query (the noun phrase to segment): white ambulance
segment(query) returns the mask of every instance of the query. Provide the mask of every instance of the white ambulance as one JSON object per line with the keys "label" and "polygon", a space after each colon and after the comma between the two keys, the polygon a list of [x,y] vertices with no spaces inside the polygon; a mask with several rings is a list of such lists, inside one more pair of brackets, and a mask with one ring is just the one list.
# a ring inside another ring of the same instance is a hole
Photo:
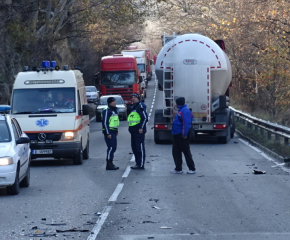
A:
{"label": "white ambulance", "polygon": [[64,158],[73,158],[73,164],[82,164],[83,159],[89,159],[89,106],[87,102],[84,80],[82,74],[79,70],[69,70],[66,65],[62,71],[57,65],[55,61],[44,61],[41,68],[34,68],[29,70],[28,67],[24,67],[24,71],[19,73],[16,77],[11,98],[11,115],[18,120],[23,130],[28,136],[31,142],[30,146],[32,159],[53,157],[57,159]]}

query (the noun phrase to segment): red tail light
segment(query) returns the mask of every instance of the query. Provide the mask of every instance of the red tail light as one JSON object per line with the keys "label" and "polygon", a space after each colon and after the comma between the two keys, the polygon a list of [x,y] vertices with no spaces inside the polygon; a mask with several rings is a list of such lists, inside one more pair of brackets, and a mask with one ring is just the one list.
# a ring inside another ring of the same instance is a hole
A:
{"label": "red tail light", "polygon": [[155,129],[168,129],[168,125],[155,125]]}
{"label": "red tail light", "polygon": [[226,124],[217,124],[212,127],[215,129],[226,129]]}

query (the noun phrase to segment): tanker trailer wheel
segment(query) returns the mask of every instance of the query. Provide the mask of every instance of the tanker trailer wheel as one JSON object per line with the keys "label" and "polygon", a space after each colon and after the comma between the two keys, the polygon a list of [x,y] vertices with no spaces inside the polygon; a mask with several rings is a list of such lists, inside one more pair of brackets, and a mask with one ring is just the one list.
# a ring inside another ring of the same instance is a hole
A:
{"label": "tanker trailer wheel", "polygon": [[[154,127],[157,123],[158,124],[162,123],[163,117],[163,110],[161,109],[157,109],[155,110],[154,121]],[[157,144],[161,144],[163,141],[158,138],[158,134],[155,128],[154,129],[154,142]]]}
{"label": "tanker trailer wheel", "polygon": [[230,121],[230,137],[232,138],[234,137],[235,129],[235,116],[234,111],[231,110]]}

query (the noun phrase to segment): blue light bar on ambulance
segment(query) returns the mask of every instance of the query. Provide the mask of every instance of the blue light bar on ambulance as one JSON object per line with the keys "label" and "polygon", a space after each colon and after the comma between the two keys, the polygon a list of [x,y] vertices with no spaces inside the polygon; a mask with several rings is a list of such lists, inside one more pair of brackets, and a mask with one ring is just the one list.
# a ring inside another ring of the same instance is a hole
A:
{"label": "blue light bar on ambulance", "polygon": [[0,105],[0,112],[2,113],[6,113],[12,108],[8,105]]}
{"label": "blue light bar on ambulance", "polygon": [[43,61],[42,63],[42,67],[45,68],[49,68],[50,66],[49,67],[50,63],[49,61]]}
{"label": "blue light bar on ambulance", "polygon": [[65,82],[66,81],[61,79],[58,79],[54,80],[27,80],[23,83],[27,85],[40,84],[64,84]]}
{"label": "blue light bar on ambulance", "polygon": [[57,67],[56,66],[56,61],[51,61],[50,63],[50,67],[53,68]]}

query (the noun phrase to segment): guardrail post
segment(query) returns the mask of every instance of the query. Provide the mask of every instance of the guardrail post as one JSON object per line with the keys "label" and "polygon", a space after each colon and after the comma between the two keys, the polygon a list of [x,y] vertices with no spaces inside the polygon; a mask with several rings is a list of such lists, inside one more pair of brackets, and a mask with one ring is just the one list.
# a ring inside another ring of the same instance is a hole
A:
{"label": "guardrail post", "polygon": [[262,128],[260,128],[260,132],[261,136],[264,136],[264,129]]}
{"label": "guardrail post", "polygon": [[252,130],[252,126],[251,122],[247,122],[247,127]]}
{"label": "guardrail post", "polygon": [[277,134],[275,134],[275,141],[279,142],[280,140],[280,136]]}
{"label": "guardrail post", "polygon": [[271,131],[268,131],[268,135],[267,133],[268,137],[268,140],[271,140],[271,133],[272,135]]}
{"label": "guardrail post", "polygon": [[255,125],[255,132],[258,133],[258,127],[259,126]]}
{"label": "guardrail post", "polygon": [[284,137],[284,143],[285,145],[289,145],[289,139],[286,137]]}

